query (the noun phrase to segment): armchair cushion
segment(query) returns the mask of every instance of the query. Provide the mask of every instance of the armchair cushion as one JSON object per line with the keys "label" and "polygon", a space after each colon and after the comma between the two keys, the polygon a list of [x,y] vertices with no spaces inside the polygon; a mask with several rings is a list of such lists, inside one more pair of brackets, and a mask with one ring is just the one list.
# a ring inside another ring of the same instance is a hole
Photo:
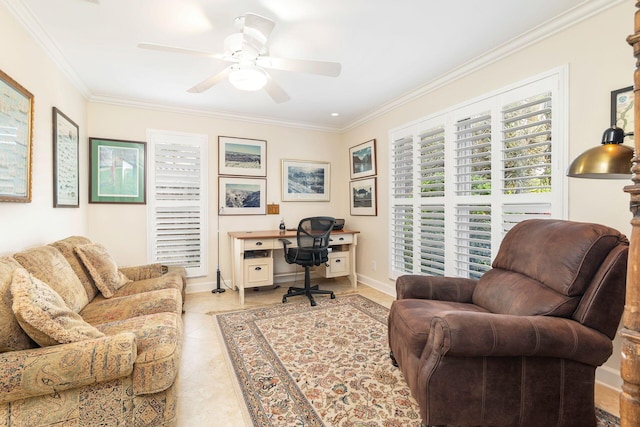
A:
{"label": "armchair cushion", "polygon": [[62,298],[47,285],[22,268],[17,268],[13,274],[13,278],[10,288],[13,301],[13,309],[18,322],[30,337],[41,346],[46,346],[79,341],[89,339],[102,337],[105,335],[86,322],[79,315],[68,308]]}
{"label": "armchair cushion", "polygon": [[89,272],[95,284],[105,298],[111,298],[117,290],[130,281],[123,273],[119,271],[116,263],[103,245],[92,243],[75,247],[76,252]]}

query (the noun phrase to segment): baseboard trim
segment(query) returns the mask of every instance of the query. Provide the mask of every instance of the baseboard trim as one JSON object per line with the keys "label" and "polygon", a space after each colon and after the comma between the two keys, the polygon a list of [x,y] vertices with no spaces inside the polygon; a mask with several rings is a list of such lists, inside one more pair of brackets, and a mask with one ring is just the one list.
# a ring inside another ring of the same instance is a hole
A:
{"label": "baseboard trim", "polygon": [[622,391],[623,382],[621,377],[620,370],[612,368],[608,366],[601,366],[596,369],[596,382],[602,384],[602,385],[620,392]]}

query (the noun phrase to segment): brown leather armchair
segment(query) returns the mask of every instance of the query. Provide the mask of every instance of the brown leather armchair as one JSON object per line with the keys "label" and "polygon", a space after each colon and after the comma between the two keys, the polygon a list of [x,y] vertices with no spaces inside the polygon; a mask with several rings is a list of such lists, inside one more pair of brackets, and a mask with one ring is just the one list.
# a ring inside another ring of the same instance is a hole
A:
{"label": "brown leather armchair", "polygon": [[392,303],[388,321],[389,343],[393,362],[399,366],[419,406],[423,425],[486,426],[525,426],[595,427],[594,392],[595,370],[608,359],[624,306],[628,245],[626,237],[613,229],[602,225],[556,220],[527,220],[516,225],[506,234],[491,269],[478,280],[461,278],[407,275],[396,280],[397,300]]}

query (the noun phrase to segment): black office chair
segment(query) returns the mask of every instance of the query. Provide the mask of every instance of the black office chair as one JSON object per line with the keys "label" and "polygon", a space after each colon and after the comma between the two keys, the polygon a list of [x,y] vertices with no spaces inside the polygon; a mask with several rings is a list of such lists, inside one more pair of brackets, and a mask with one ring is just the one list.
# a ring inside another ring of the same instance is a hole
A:
{"label": "black office chair", "polygon": [[283,242],[285,259],[287,263],[300,265],[305,268],[304,288],[294,287],[290,287],[287,294],[283,296],[282,302],[285,303],[288,297],[300,295],[306,295],[310,301],[312,307],[316,305],[313,294],[321,294],[330,295],[331,299],[335,299],[334,291],[322,290],[318,289],[318,285],[310,286],[310,267],[320,265],[328,262],[328,255],[329,237],[335,221],[333,217],[309,217],[301,220],[298,226],[297,233],[297,247],[287,247],[293,243],[285,238],[278,239]]}

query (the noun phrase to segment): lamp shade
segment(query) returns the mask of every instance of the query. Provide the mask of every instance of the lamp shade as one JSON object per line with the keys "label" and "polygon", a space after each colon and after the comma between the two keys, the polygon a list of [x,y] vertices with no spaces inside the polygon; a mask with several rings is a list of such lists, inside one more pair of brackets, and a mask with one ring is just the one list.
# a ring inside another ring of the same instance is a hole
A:
{"label": "lamp shade", "polygon": [[621,128],[613,127],[608,129],[604,132],[601,145],[590,149],[584,152],[574,159],[571,163],[568,170],[567,175],[571,177],[603,179],[630,179],[631,173],[632,160],[634,153],[633,148],[622,144],[625,134]]}

